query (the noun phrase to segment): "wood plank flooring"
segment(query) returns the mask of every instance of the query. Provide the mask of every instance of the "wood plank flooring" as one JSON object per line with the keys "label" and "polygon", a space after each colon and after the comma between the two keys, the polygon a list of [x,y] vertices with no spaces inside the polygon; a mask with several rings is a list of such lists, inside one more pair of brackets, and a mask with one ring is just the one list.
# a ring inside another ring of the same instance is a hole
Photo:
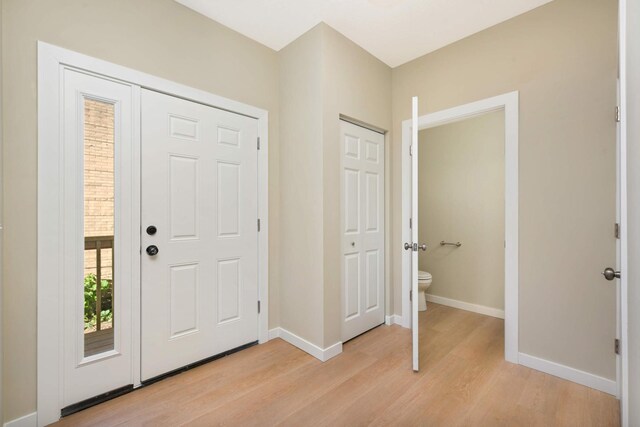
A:
{"label": "wood plank flooring", "polygon": [[84,356],[87,357],[107,351],[112,350],[114,346],[114,337],[113,328],[109,326],[109,328],[98,331],[89,332],[84,334]]}
{"label": "wood plank flooring", "polygon": [[397,326],[381,326],[345,344],[342,355],[323,363],[279,339],[243,351],[162,381],[63,419],[58,424],[62,426],[114,426],[118,425],[173,426],[181,425],[204,426],[232,425],[247,426],[415,426],[619,426],[619,402],[612,396],[524,367],[505,362],[503,358],[503,320],[429,303],[428,312],[420,314],[421,346],[421,372],[412,373],[410,331]]}

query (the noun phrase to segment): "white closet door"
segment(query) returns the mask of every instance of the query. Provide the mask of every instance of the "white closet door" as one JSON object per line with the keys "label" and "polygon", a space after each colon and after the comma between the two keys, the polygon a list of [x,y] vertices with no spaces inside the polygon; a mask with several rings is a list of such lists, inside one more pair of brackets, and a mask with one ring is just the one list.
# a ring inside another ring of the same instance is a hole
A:
{"label": "white closet door", "polygon": [[341,141],[342,169],[341,176],[342,198],[341,216],[342,234],[342,340],[346,341],[384,322],[385,293],[384,270],[385,255],[384,248],[384,135],[341,120]]}
{"label": "white closet door", "polygon": [[[67,407],[101,394],[132,384],[131,285],[131,235],[132,197],[130,181],[132,174],[131,154],[133,139],[133,88],[128,85],[67,69],[64,73],[63,118],[64,155],[64,198],[60,201],[64,214],[63,226],[65,245],[63,278],[64,368],[62,408]],[[99,300],[96,289],[102,289]]]}
{"label": "white closet door", "polygon": [[142,256],[141,267],[142,289],[142,323],[141,376],[143,381],[258,340],[258,296],[257,259],[258,255],[257,204],[257,120],[152,91],[142,90],[142,205],[141,209],[142,233]]}

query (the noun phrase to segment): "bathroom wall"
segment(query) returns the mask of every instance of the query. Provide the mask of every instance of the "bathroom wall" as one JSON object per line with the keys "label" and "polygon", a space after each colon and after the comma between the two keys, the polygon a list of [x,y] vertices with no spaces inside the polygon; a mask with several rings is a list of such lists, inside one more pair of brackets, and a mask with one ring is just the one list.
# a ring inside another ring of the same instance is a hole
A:
{"label": "bathroom wall", "polygon": [[76,0],[2,0],[3,78],[3,157],[4,214],[3,246],[8,249],[3,254],[3,374],[4,421],[8,421],[33,412],[36,408],[36,242],[37,113],[36,42],[40,40],[263,108],[269,111],[270,309],[270,327],[278,325],[279,212],[278,149],[278,58],[276,52],[170,0],[120,0],[98,1]]}
{"label": "bathroom wall", "polygon": [[[432,273],[433,281],[427,293],[438,296],[497,309],[504,310],[504,112],[501,110],[461,121],[424,130],[419,133],[419,179],[418,183],[419,201],[419,242],[428,244],[427,251],[419,253],[419,269]],[[440,246],[442,240],[449,242],[461,241],[462,247]]]}
{"label": "bathroom wall", "polygon": [[[616,358],[612,348],[616,333],[616,289],[599,274],[604,267],[616,263],[616,241],[612,230],[616,219],[616,124],[611,115],[616,104],[617,56],[617,0],[557,0],[403,65],[393,69],[392,206],[401,207],[401,122],[411,117],[411,97],[418,95],[420,115],[517,90],[519,95],[519,351],[609,379],[616,379]],[[401,263],[403,251],[392,251],[395,313],[401,313]],[[393,215],[393,247],[400,248],[402,243],[401,215]]]}

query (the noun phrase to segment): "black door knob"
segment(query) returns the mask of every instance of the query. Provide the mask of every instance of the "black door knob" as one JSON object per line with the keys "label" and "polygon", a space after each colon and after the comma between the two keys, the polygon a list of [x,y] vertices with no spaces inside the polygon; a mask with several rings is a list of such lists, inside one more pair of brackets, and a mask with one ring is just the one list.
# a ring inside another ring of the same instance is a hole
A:
{"label": "black door knob", "polygon": [[154,245],[151,245],[146,248],[147,255],[153,256],[157,255],[159,251],[158,247]]}
{"label": "black door knob", "polygon": [[156,234],[157,230],[156,226],[152,225],[151,225],[147,227],[146,231],[148,235],[152,235]]}

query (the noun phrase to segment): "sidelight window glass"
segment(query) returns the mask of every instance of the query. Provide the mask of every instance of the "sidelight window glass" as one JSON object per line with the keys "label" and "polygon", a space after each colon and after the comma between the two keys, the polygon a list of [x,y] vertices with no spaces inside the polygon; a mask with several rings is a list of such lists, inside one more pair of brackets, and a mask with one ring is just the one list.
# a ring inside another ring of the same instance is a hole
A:
{"label": "sidelight window glass", "polygon": [[84,290],[84,353],[86,357],[114,349],[114,323],[115,319],[114,304],[115,285],[114,280],[114,224],[115,176],[114,172],[115,108],[113,104],[86,98],[84,102],[84,139],[83,143],[84,177],[84,280],[82,285]]}

